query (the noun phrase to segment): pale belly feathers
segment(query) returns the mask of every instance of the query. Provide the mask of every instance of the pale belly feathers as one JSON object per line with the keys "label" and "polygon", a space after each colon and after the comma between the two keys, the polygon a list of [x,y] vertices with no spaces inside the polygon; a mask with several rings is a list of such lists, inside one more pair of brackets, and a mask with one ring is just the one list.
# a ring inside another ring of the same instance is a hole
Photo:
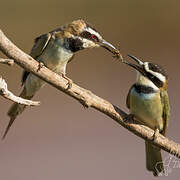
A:
{"label": "pale belly feathers", "polygon": [[[50,42],[49,43],[45,50],[42,54],[37,60],[43,62],[46,67],[59,74],[64,73],[65,75],[66,70],[66,66],[69,60],[72,58],[73,54],[73,53],[66,49],[61,47],[61,42],[57,40],[54,42],[56,43]],[[36,76],[30,73],[25,83],[25,87],[29,96],[34,95],[34,93],[42,87],[45,83],[45,82]]]}

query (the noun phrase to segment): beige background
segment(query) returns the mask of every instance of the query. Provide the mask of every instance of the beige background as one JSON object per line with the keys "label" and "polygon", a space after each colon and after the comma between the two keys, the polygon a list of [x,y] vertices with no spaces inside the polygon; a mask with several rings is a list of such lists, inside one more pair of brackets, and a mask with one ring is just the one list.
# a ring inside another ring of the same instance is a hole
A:
{"label": "beige background", "polygon": [[[71,180],[84,180],[149,179],[153,179],[152,174],[146,171],[145,165],[144,142],[117,124],[109,118],[93,109],[85,109],[73,99],[58,91],[47,84],[33,99],[41,101],[41,107],[29,108],[16,121],[6,139],[0,142],[0,178],[3,180],[30,180],[34,179],[43,180],[56,179]],[[103,35],[106,40],[111,42],[115,45],[120,45],[121,51],[123,55],[130,53],[144,60],[156,62],[160,64],[166,68],[169,74],[169,94],[171,102],[171,117],[168,130],[168,137],[180,143],[180,136],[179,129],[180,125],[179,116],[180,87],[179,82],[180,73],[179,68],[180,63],[179,59],[180,55],[179,51],[180,37],[180,2],[173,0],[153,0],[149,1],[139,0],[121,0],[101,1],[93,0],[89,1],[81,0],[72,1],[58,0],[33,0],[29,1],[17,0],[1,0],[0,5],[0,28],[7,34],[10,39],[28,54],[32,46],[34,38],[43,33],[50,31],[63,24],[76,19],[82,18],[94,25]],[[129,68],[112,58],[110,53],[101,48],[79,52],[74,59],[68,66],[67,71],[67,75],[74,80],[77,84],[90,90],[109,101],[127,111],[125,105],[125,101],[128,90],[131,85],[135,80],[135,72]],[[20,82],[22,69],[18,66],[8,67],[4,65],[0,65],[0,74],[7,80],[9,87],[16,95],[21,91]],[[9,120],[6,113],[12,103],[0,97],[0,134],[2,135]],[[180,169],[173,168],[174,164],[170,165],[172,172],[168,175],[171,180],[177,179],[180,175]],[[164,157],[168,157],[168,153],[163,153]]]}

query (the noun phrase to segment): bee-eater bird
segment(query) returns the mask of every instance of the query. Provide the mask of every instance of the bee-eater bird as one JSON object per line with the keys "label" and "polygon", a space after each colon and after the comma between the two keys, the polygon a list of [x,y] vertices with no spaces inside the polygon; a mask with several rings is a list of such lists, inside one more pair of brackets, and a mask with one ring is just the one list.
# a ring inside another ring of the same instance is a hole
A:
{"label": "bee-eater bird", "polygon": [[[30,53],[30,55],[40,63],[43,63],[47,67],[58,74],[59,74],[68,81],[68,87],[71,88],[72,84],[72,80],[66,77],[66,67],[67,63],[71,61],[75,53],[79,51],[84,49],[88,49],[96,47],[102,47],[114,54],[115,51],[117,55],[118,50],[114,46],[103,39],[103,38],[97,30],[83,20],[76,20],[57,29],[50,32],[37,37]],[[24,87],[20,95],[23,98],[27,99],[31,99],[35,94],[45,83],[45,82],[30,72],[24,71],[22,78],[22,83]],[[8,116],[10,117],[10,121],[3,136],[3,140],[4,139],[12,124],[18,115],[22,113],[26,106],[15,103],[11,106],[8,112]]]}
{"label": "bee-eater bird", "polygon": [[[130,110],[130,115],[132,115],[135,120],[140,123],[149,127],[157,132],[159,131],[161,134],[165,136],[168,125],[169,118],[170,112],[169,100],[168,96],[167,89],[168,78],[166,73],[163,68],[156,64],[149,62],[143,62],[133,56],[129,55],[131,58],[137,62],[137,64],[129,63],[131,62],[124,61],[124,63],[133,68],[137,71],[137,75],[135,84],[133,84],[129,91],[126,102],[127,106]],[[153,172],[154,176],[158,176],[159,173],[164,172],[164,168],[161,153],[161,149],[155,146],[151,143],[145,140],[146,154],[146,166],[148,170]]]}

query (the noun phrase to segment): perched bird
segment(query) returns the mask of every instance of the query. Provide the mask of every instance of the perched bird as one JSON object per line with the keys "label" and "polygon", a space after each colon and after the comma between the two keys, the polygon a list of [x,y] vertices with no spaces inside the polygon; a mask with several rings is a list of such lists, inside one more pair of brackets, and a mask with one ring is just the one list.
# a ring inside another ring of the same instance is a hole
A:
{"label": "perched bird", "polygon": [[[91,25],[82,20],[76,20],[46,34],[44,34],[36,38],[34,45],[31,50],[30,55],[39,62],[44,64],[47,67],[53,71],[59,74],[68,81],[68,87],[70,88],[72,85],[72,80],[65,76],[66,71],[66,67],[67,63],[71,61],[75,53],[80,50],[92,48],[97,47],[102,47],[106,49],[115,55],[119,52],[114,46],[103,39],[99,32],[94,29]],[[45,83],[45,82],[36,76],[29,72],[24,71],[22,78],[22,84],[24,87],[20,95],[22,97],[26,99],[31,99],[35,94]],[[8,112],[8,116],[10,117],[10,121],[3,136],[3,140],[4,139],[9,129],[17,116],[23,112],[26,106],[14,103],[11,107]]]}
{"label": "perched bird", "polygon": [[[129,56],[138,63],[138,65],[130,63],[131,62],[124,61],[124,63],[135,69],[137,73],[136,83],[132,85],[129,91],[126,102],[127,106],[130,110],[130,115],[133,116],[134,120],[140,123],[149,127],[157,132],[159,131],[161,134],[165,136],[168,125],[169,118],[170,112],[169,100],[167,90],[168,77],[164,70],[159,65],[148,62],[143,62],[133,56],[129,55]],[[154,176],[158,176],[160,173],[164,172],[164,168],[161,153],[161,149],[155,146],[151,142],[145,141],[146,151],[146,164],[147,170],[152,171]]]}

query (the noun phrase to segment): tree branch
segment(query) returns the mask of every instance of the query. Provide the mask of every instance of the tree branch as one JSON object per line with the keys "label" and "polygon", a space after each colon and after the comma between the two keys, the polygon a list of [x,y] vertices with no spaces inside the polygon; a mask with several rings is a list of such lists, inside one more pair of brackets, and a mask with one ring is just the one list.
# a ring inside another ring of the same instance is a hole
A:
{"label": "tree branch", "polygon": [[29,106],[36,106],[40,104],[40,102],[37,102],[29,100],[24,99],[20,97],[16,96],[11,92],[8,90],[7,85],[4,79],[3,80],[1,76],[0,78],[0,95],[4,97],[5,98],[17,103]]}
{"label": "tree branch", "polygon": [[0,63],[6,64],[10,66],[12,66],[14,64],[14,60],[12,59],[6,59],[0,58]]}
{"label": "tree branch", "polygon": [[154,131],[149,128],[145,126],[129,122],[128,123],[123,120],[128,115],[117,107],[113,105],[109,102],[97,96],[88,90],[84,89],[73,83],[72,88],[67,90],[66,84],[67,82],[57,74],[45,67],[39,68],[39,63],[31,57],[18,48],[5,36],[0,29],[0,49],[5,55],[11,59],[14,59],[15,62],[23,68],[36,75],[56,88],[77,100],[82,104],[87,107],[91,107],[105,114],[127,129],[145,140],[151,141],[155,145],[170,153],[180,157],[180,145],[172,141],[165,137],[160,134],[153,140],[152,139]]}

